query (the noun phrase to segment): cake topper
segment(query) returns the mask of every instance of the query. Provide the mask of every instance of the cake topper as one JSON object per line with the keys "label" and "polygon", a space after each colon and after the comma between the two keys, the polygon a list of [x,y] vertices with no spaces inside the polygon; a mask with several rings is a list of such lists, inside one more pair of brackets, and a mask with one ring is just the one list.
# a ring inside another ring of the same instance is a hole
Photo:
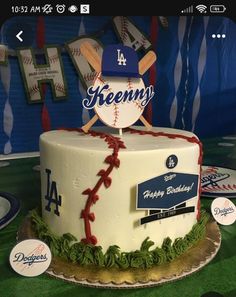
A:
{"label": "cake topper", "polygon": [[122,129],[130,126],[140,119],[143,124],[148,128],[152,127],[142,115],[145,107],[154,96],[154,88],[152,85],[145,87],[142,76],[151,66],[156,60],[156,56],[153,51],[149,51],[139,62],[136,53],[132,48],[122,45],[111,45],[106,47],[103,53],[102,60],[99,56],[91,44],[85,41],[80,48],[82,53],[89,63],[95,70],[98,73],[92,86],[87,89],[88,98],[84,98],[82,102],[83,106],[88,109],[94,109],[95,113],[94,117],[85,125],[82,128],[84,132],[88,132],[92,125],[99,119],[105,124],[111,127],[119,129],[121,135]]}

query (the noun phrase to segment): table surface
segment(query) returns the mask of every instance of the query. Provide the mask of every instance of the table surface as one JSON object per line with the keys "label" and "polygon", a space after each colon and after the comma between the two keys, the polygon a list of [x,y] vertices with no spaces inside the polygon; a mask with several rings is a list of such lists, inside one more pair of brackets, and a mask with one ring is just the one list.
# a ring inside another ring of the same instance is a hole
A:
{"label": "table surface", "polygon": [[[16,196],[21,201],[21,210],[15,219],[4,228],[0,230],[0,297],[23,297],[28,296],[61,297],[68,296],[72,297],[79,296],[128,296],[132,297],[151,296],[179,297],[181,296],[198,297],[207,292],[214,291],[219,293],[226,297],[236,297],[236,224],[229,226],[220,226],[222,241],[220,249],[214,259],[200,270],[180,280],[149,288],[135,289],[120,289],[90,288],[56,279],[46,274],[30,278],[21,276],[15,273],[11,268],[9,264],[9,255],[13,247],[16,243],[16,237],[17,231],[28,211],[40,205],[40,175],[38,171],[33,170],[33,167],[39,164],[39,158],[27,158],[23,159],[10,160],[10,166],[6,167],[0,167],[0,191],[8,192]],[[210,139],[203,141],[204,157],[204,165],[214,165],[236,169],[236,136],[235,139],[219,138]],[[213,199],[201,197],[201,203],[208,211]],[[236,199],[231,199],[235,203]]]}

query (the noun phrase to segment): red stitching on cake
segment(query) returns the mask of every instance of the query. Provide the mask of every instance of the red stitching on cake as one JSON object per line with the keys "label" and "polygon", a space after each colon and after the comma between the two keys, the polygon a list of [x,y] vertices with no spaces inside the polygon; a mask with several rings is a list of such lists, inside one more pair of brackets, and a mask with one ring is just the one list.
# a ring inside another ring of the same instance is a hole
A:
{"label": "red stitching on cake", "polygon": [[[97,243],[97,239],[95,235],[92,235],[91,228],[91,224],[95,219],[95,214],[90,211],[92,206],[99,200],[98,192],[103,184],[106,188],[110,187],[112,180],[110,175],[114,168],[118,168],[120,165],[120,161],[118,157],[119,150],[126,148],[123,141],[118,137],[113,136],[105,133],[92,131],[88,131],[85,135],[89,134],[93,137],[98,137],[102,139],[107,143],[108,147],[114,151],[109,155],[105,158],[104,163],[109,164],[107,168],[99,170],[98,174],[96,175],[100,177],[96,184],[92,189],[88,188],[83,191],[82,194],[87,196],[87,200],[84,208],[81,212],[81,217],[84,221],[86,239],[85,237],[81,241],[85,243],[89,243],[94,245]],[[61,129],[63,130],[72,131],[76,131],[82,133],[84,133],[82,129],[75,129]]]}
{"label": "red stitching on cake", "polygon": [[189,136],[175,134],[162,132],[145,131],[137,130],[132,128],[128,128],[125,130],[133,134],[135,133],[141,135],[150,135],[155,137],[159,137],[162,136],[174,139],[176,138],[183,139],[191,143],[195,143],[199,145],[200,149],[200,152],[198,160],[198,164],[202,165],[202,144],[197,138],[193,136],[194,137],[187,137]]}
{"label": "red stitching on cake", "polygon": [[175,134],[162,132],[145,131],[137,130],[132,128],[128,128],[125,130],[133,134],[146,135],[150,135],[154,137],[158,137],[162,136],[167,137],[173,139],[177,138],[186,140],[187,141],[191,143],[195,143],[198,144],[199,148],[199,152],[198,163],[200,166],[199,179],[200,177],[199,182],[198,193],[199,195],[197,207],[197,220],[201,219],[200,218],[200,197],[202,189],[201,186],[201,169],[202,159],[203,155],[202,144],[199,139],[194,136],[190,137],[188,136]]}

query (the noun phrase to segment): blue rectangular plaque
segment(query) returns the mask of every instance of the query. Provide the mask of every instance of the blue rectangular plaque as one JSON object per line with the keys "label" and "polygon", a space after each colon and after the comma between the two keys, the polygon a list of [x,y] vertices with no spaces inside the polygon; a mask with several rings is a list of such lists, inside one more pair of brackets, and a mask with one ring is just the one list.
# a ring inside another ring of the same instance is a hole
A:
{"label": "blue rectangular plaque", "polygon": [[137,209],[169,209],[194,197],[197,196],[198,186],[198,175],[196,174],[177,173],[173,172],[169,172],[160,176],[150,179],[141,183],[137,185]]}

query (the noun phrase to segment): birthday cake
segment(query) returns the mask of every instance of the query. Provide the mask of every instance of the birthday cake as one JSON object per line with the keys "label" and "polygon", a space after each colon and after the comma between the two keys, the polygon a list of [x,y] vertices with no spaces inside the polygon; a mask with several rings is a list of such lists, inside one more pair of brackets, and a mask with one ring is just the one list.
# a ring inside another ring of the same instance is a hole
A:
{"label": "birthday cake", "polygon": [[[118,254],[123,257],[140,249],[145,245],[161,250],[164,244],[172,248],[173,258],[183,252],[192,244],[191,237],[194,243],[203,236],[200,226],[200,173],[202,157],[201,144],[197,137],[190,132],[166,128],[152,128],[149,132],[143,127],[137,127],[127,128],[121,137],[115,129],[104,127],[85,133],[80,129],[60,130],[43,133],[40,139],[42,214],[43,223],[38,223],[38,230],[42,239],[47,241],[51,234],[51,238],[48,242],[54,252],[58,255],[65,255],[65,251],[54,242],[66,239],[71,243],[67,245],[68,253],[66,257],[81,264],[97,264],[106,265],[106,253],[116,246],[117,258],[113,263],[116,267],[120,260]],[[93,256],[87,259],[82,259],[85,253],[80,254],[81,247],[88,247]],[[91,260],[99,249],[102,258],[101,262]],[[126,261],[125,267],[137,267],[131,259]],[[48,229],[45,234],[45,225]],[[151,265],[155,264],[151,259]]]}
{"label": "birthday cake", "polygon": [[[93,85],[87,89],[88,98],[82,100],[83,108],[94,109],[96,115],[80,129],[64,129],[43,133],[40,138],[42,218],[34,214],[33,218],[39,238],[48,243],[54,256],[60,256],[67,260],[83,265],[94,265],[103,267],[134,268],[148,268],[155,265],[171,261],[197,243],[204,235],[207,216],[200,213],[200,177],[202,157],[201,143],[193,133],[176,129],[152,127],[142,115],[144,108],[154,95],[153,85],[145,88],[141,76],[154,62],[156,58],[155,53],[149,51],[139,63],[134,50],[120,45],[111,45],[104,49],[101,75],[101,59],[88,42],[81,46],[82,53],[98,73]],[[90,129],[98,118],[108,126]],[[146,127],[132,126],[139,118]],[[137,77],[127,78],[127,72],[131,73]]]}

